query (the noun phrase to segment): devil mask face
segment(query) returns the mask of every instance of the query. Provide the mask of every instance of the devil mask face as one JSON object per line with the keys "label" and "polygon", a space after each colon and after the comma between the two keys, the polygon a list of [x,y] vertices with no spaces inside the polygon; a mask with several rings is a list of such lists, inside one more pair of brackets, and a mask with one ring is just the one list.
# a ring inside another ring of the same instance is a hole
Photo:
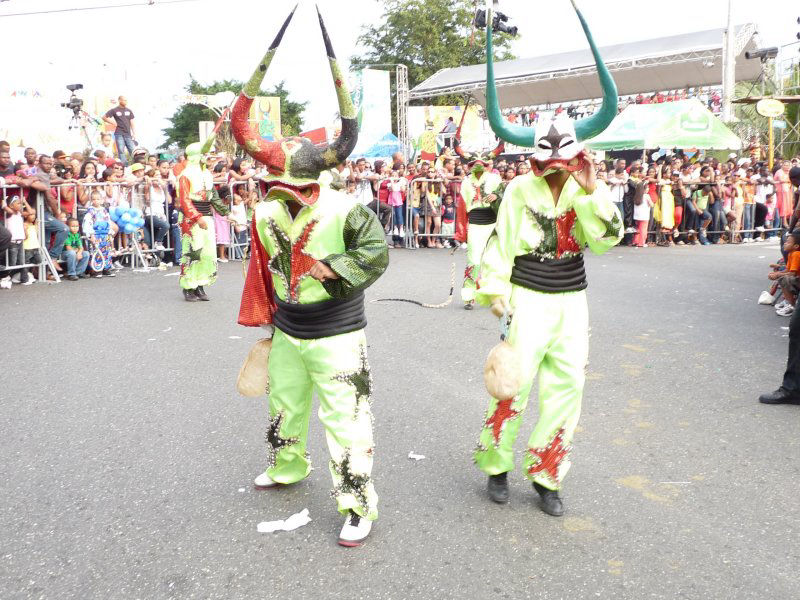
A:
{"label": "devil mask face", "polygon": [[244,87],[232,110],[231,125],[235,139],[249,155],[266,166],[269,174],[265,179],[269,188],[281,190],[290,197],[305,205],[313,205],[319,197],[318,177],[323,170],[331,168],[346,160],[356,145],[358,134],[358,122],[350,94],[344,82],[344,76],[336,60],[328,34],[321,16],[318,11],[320,25],[338,100],[342,126],[340,136],[329,146],[317,147],[308,138],[294,137],[272,142],[264,140],[249,124],[248,117],[253,98],[257,95],[271,61],[294,14],[294,10],[287,18],[267,52],[248,82]]}
{"label": "devil mask face", "polygon": [[583,167],[583,158],[584,144],[577,140],[573,121],[566,117],[556,117],[555,119],[547,117],[540,117],[535,126],[535,135],[536,143],[531,161],[532,169],[535,175],[540,175],[557,170],[577,171]]}

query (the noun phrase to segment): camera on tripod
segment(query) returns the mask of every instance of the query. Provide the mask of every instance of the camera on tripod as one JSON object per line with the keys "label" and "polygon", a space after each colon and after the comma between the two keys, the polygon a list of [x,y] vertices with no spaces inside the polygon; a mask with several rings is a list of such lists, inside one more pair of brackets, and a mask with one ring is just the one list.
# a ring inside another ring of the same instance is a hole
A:
{"label": "camera on tripod", "polygon": [[83,84],[70,84],[65,87],[72,93],[67,103],[61,103],[60,106],[72,110],[74,115],[77,116],[81,111],[84,101],[76,96],[75,92],[78,90],[83,89]]}
{"label": "camera on tripod", "polygon": [[[518,28],[515,26],[511,26],[507,25],[509,17],[501,12],[494,12],[493,16],[492,25],[493,30],[508,34],[512,36],[517,36],[518,32]],[[486,27],[486,9],[478,9],[475,14],[474,23],[474,27],[481,29]]]}

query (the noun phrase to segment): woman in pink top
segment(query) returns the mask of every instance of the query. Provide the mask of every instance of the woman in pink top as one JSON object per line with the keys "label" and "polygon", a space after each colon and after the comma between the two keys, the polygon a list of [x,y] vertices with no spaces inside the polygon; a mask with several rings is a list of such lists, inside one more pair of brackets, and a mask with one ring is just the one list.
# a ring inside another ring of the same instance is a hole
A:
{"label": "woman in pink top", "polygon": [[788,226],[788,222],[793,212],[791,186],[788,174],[792,164],[788,161],[783,161],[780,168],[776,171],[774,177],[777,202],[777,209],[783,220],[784,227]]}

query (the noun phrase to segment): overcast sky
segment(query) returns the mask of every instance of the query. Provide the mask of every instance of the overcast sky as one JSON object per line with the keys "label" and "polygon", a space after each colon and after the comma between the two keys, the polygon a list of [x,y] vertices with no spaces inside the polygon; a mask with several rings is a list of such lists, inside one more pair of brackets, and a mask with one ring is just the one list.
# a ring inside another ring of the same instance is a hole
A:
{"label": "overcast sky", "polygon": [[[86,86],[85,93],[126,94],[136,115],[141,139],[150,146],[161,141],[160,132],[176,105],[172,98],[188,83],[189,73],[204,84],[219,79],[247,79],[296,0],[199,0],[195,2],[162,4],[168,0],[139,0],[143,6],[28,16],[3,17],[11,13],[134,3],[138,0],[0,0],[0,35],[8,61],[0,85],[0,91],[37,87],[62,91],[67,99],[66,84],[80,82]],[[675,0],[662,4],[639,0],[578,0],[600,46],[726,26],[727,0]],[[284,79],[293,99],[310,102],[304,118],[308,129],[331,123],[337,107],[312,1],[300,0],[300,6],[266,78],[267,87]],[[512,49],[518,57],[526,57],[584,48],[586,44],[568,0],[501,0],[501,9],[509,15],[521,34]],[[319,0],[337,54],[347,68],[349,57],[360,52],[355,42],[363,25],[379,22],[384,3],[374,0]],[[794,0],[733,0],[735,24],[754,22],[758,27],[763,45],[780,45],[795,41],[800,4]],[[547,18],[532,11],[536,6],[547,7]],[[796,56],[797,44],[790,49]]]}

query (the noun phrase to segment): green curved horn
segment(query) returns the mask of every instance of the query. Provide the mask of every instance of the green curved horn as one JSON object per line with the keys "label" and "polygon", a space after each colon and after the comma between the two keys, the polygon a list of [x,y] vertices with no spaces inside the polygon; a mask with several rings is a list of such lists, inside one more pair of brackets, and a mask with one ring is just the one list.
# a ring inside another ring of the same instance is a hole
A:
{"label": "green curved horn", "polygon": [[495,134],[501,139],[522,147],[532,147],[535,142],[535,132],[533,128],[523,127],[512,124],[505,119],[500,112],[495,81],[494,70],[492,34],[492,13],[487,10],[487,40],[486,44],[487,54],[486,110],[491,127]]}
{"label": "green curved horn", "polygon": [[618,94],[616,85],[610,73],[600,55],[588,26],[583,16],[577,6],[575,0],[571,0],[576,13],[579,19],[594,57],[603,93],[603,101],[600,109],[592,116],[576,121],[575,125],[576,137],[580,141],[596,136],[606,129],[617,115],[618,111]]}

